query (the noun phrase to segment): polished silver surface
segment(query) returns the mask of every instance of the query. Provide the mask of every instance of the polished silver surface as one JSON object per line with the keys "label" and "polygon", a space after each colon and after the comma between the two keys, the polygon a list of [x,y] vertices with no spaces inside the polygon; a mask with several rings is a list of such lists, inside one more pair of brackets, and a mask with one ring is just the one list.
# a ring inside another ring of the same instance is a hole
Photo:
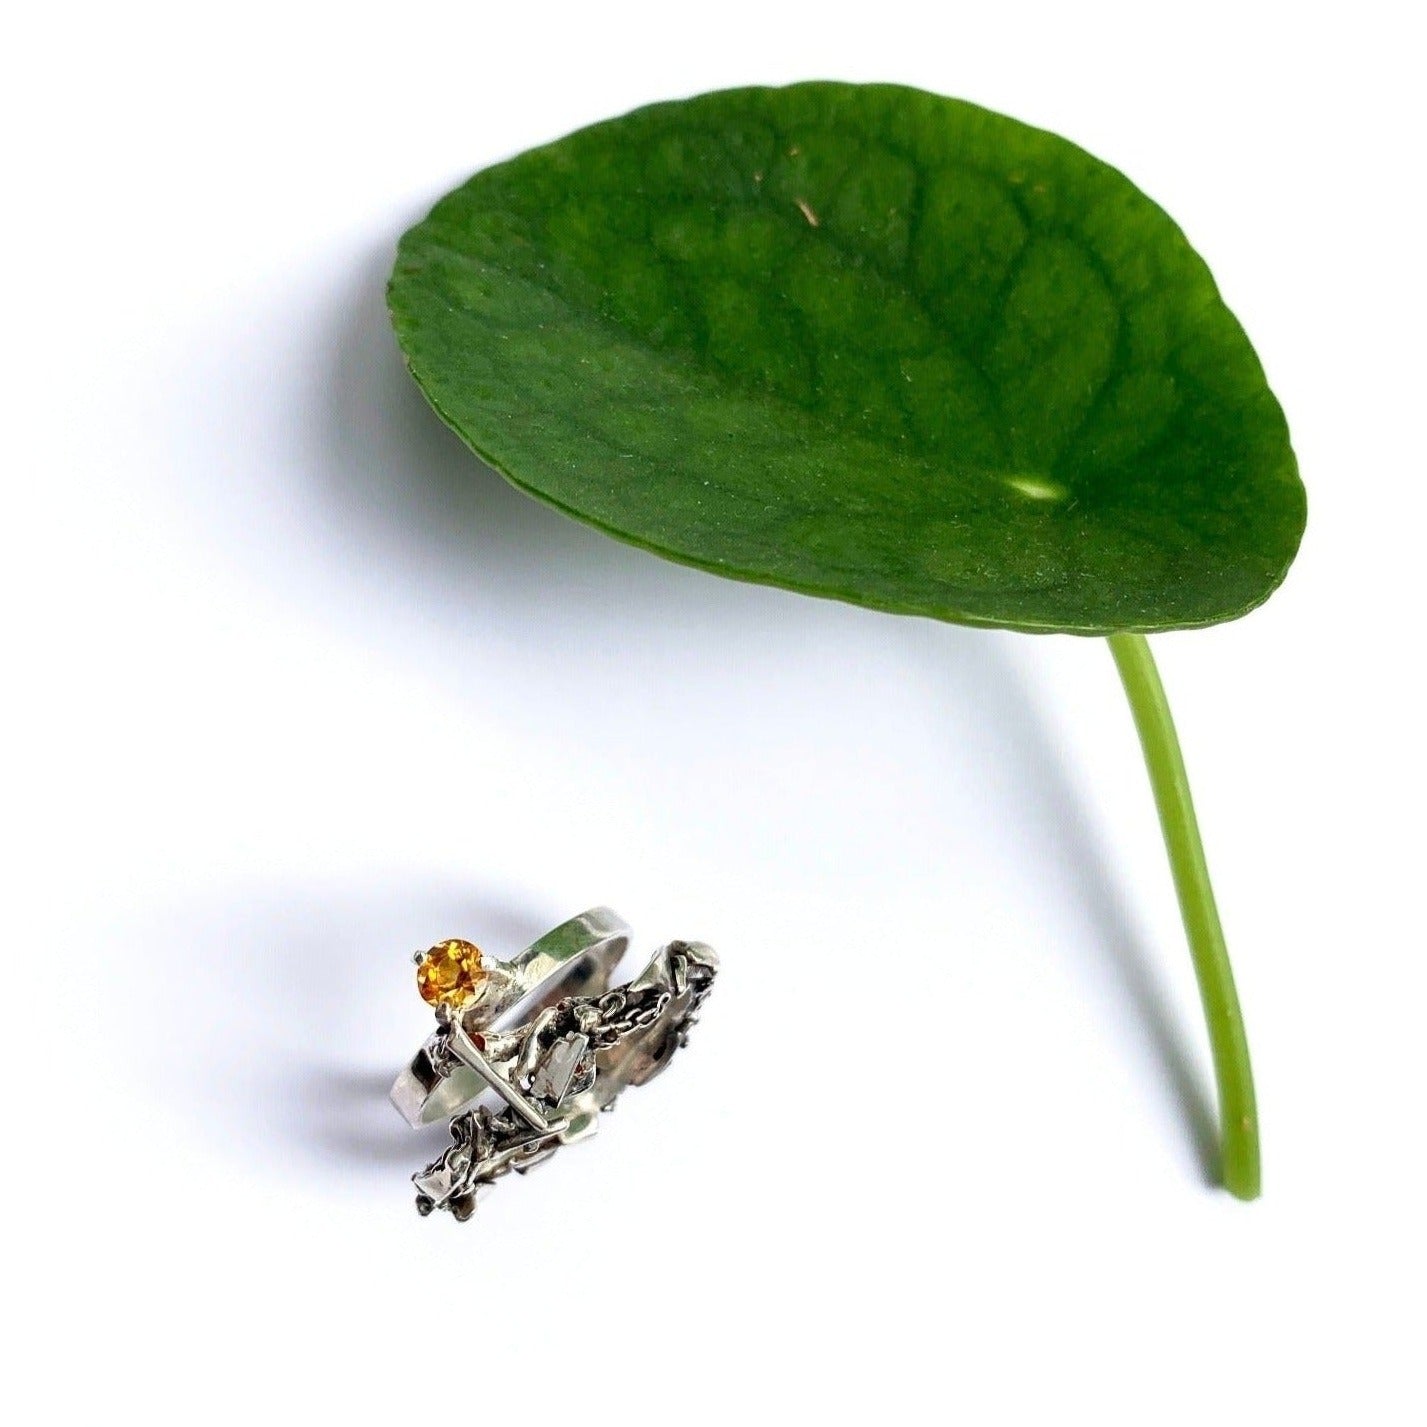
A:
{"label": "polished silver surface", "polygon": [[[629,945],[629,928],[609,907],[597,907],[558,926],[506,963],[487,956],[483,961],[484,977],[473,1000],[461,1011],[460,1022],[468,1035],[498,1028],[503,1021],[518,1021],[563,997],[603,993]],[[412,1127],[448,1119],[491,1088],[479,1056],[457,1056],[448,1033],[451,1019],[438,1009],[439,1028],[396,1079],[389,1094],[393,1104]]]}
{"label": "polished silver surface", "polygon": [[[435,1117],[429,1113],[415,1120],[407,1109],[418,1101],[402,1087],[416,1082],[425,1108],[439,1102],[445,1086],[465,1071],[481,1089],[493,1089],[497,1102],[469,1107],[451,1119],[452,1146],[414,1177],[419,1212],[447,1209],[460,1221],[471,1217],[478,1193],[511,1170],[524,1172],[562,1146],[595,1134],[600,1116],[628,1086],[644,1084],[660,1072],[686,1040],[717,974],[717,956],[703,943],[675,941],[659,949],[639,977],[613,990],[597,984],[565,996],[537,998],[529,1019],[508,1031],[484,1029],[481,1008],[473,1003],[455,1015],[441,1015],[438,1030],[394,1088],[392,1100],[413,1125]],[[589,932],[618,925],[620,938],[628,932],[606,908],[560,927],[552,937],[581,922]],[[429,1077],[418,1079],[418,1061],[440,1081],[426,1088]],[[601,962],[606,980],[613,963]]]}

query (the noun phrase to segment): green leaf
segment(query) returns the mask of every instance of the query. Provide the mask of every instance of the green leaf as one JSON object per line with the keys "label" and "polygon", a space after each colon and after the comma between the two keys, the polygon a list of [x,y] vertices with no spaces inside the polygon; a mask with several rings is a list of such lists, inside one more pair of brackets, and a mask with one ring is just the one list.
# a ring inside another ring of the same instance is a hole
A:
{"label": "green leaf", "polygon": [[535,496],[622,539],[707,570],[890,610],[974,624],[1093,633],[1199,626],[1238,616],[1264,600],[1282,580],[1302,535],[1306,506],[1283,416],[1247,338],[1177,226],[1122,175],[1061,138],[962,102],[900,87],[820,83],[713,93],[596,125],[475,175],[402,239],[389,294],[395,328],[414,375],[438,412],[484,460]]}

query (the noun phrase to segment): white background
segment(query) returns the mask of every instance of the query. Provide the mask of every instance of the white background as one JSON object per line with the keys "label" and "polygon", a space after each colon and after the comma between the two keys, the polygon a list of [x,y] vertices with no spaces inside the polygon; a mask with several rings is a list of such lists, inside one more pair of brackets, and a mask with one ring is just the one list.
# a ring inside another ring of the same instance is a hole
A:
{"label": "white background", "polygon": [[[11,1422],[502,1422],[529,1393],[542,1405],[518,1421],[1118,1422],[1422,1422],[1423,1002],[1419,557],[1423,511],[1420,82],[1403,6],[1004,4],[486,6],[51,6],[10,17],[4,47],[4,578],[5,1080],[12,1111],[4,1222]],[[1244,623],[1156,640],[1190,765],[1257,1060],[1266,1196],[1247,1207],[1214,1190],[1207,1049],[1139,752],[1103,645],[944,628],[714,580],[623,547],[535,505],[477,466],[426,410],[399,365],[382,292],[396,236],[474,168],[642,102],[733,84],[817,77],[898,80],[972,99],[1065,134],[1124,169],[1181,220],[1252,336],[1289,416],[1310,496],[1310,531],[1285,589]],[[411,948],[457,933],[506,955],[561,918],[607,900],[646,938],[704,937],[726,967],[691,1050],[585,1145],[490,1196],[468,1226],[416,1217],[406,1177],[433,1149],[385,1104],[385,1085],[430,1021],[411,984]],[[849,1039],[872,1031],[890,1049],[877,1076],[847,1065]]]}

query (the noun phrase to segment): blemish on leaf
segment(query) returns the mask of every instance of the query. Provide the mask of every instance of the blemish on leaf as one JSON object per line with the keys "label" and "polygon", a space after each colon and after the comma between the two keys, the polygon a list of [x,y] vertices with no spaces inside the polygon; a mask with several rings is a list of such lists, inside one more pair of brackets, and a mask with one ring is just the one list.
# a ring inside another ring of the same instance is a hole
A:
{"label": "blemish on leaf", "polygon": [[796,205],[810,226],[816,229],[820,224],[819,217],[809,204],[806,199],[799,197],[794,200]]}
{"label": "blemish on leaf", "polygon": [[1004,477],[1004,484],[1027,498],[1038,502],[1053,503],[1065,500],[1069,493],[1065,487],[1053,481],[1041,477],[1021,475]]}

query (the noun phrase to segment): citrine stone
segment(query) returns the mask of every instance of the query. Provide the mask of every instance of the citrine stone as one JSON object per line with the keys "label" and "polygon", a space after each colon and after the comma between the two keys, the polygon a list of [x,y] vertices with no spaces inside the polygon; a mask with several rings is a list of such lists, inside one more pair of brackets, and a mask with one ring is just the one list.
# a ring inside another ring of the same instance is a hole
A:
{"label": "citrine stone", "polygon": [[444,1005],[459,1009],[474,997],[479,985],[486,978],[481,950],[472,943],[457,938],[437,943],[423,955],[417,966],[417,983],[421,996],[430,1005]]}

